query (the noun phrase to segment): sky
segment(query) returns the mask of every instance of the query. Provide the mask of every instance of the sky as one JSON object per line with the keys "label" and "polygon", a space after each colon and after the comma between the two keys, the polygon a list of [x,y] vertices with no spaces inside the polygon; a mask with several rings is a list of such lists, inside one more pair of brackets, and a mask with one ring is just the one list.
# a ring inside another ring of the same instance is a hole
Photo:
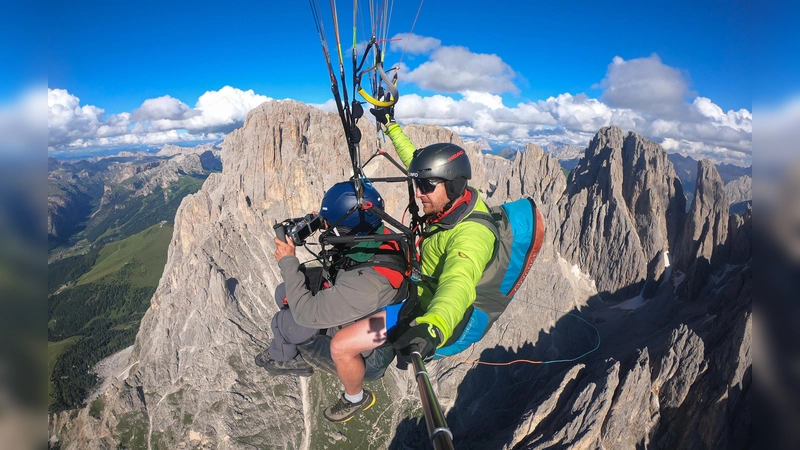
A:
{"label": "sky", "polygon": [[[654,140],[670,152],[746,166],[752,163],[752,115],[754,94],[770,100],[781,83],[766,83],[754,89],[754,18],[759,14],[748,1],[619,1],[615,2],[457,1],[395,1],[389,29],[390,42],[386,65],[400,65],[399,98],[394,114],[400,124],[418,123],[447,126],[466,139],[486,139],[496,148],[553,143],[585,146],[601,126],[616,125]],[[56,156],[136,146],[220,139],[242,124],[249,110],[265,101],[294,99],[334,112],[329,77],[310,8],[306,2],[234,1],[224,3],[198,1],[124,2],[93,1],[49,3],[47,58],[49,153]],[[348,68],[352,41],[352,2],[338,2],[339,24]],[[328,2],[319,5],[336,68],[335,40]],[[358,41],[366,40],[369,2],[361,0]]]}

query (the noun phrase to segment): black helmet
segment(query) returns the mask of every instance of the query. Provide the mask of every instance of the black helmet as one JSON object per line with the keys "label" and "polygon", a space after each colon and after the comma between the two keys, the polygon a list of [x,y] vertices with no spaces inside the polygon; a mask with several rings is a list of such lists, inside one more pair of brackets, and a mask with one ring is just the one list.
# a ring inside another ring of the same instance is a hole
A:
{"label": "black helmet", "polygon": [[467,180],[471,179],[471,165],[464,149],[452,143],[437,143],[420,149],[416,151],[409,167],[409,177],[422,179],[435,178],[446,180],[445,186],[449,200],[453,200],[463,194],[467,184]]}
{"label": "black helmet", "polygon": [[[336,225],[336,232],[341,235],[351,234],[366,234],[377,228],[381,223],[381,218],[370,210],[357,209],[345,218],[342,217],[357,204],[354,181],[336,183],[325,193],[320,210],[320,215],[327,220],[330,226]],[[375,206],[384,209],[384,202],[380,194],[373,186],[362,183],[364,200],[370,202]]]}

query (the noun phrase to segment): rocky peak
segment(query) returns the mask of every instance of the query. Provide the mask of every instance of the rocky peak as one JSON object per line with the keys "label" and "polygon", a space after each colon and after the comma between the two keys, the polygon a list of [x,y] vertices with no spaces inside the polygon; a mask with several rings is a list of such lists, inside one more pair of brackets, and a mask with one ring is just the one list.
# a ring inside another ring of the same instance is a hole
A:
{"label": "rocky peak", "polygon": [[743,175],[725,184],[725,192],[730,204],[732,207],[736,204],[752,200],[752,177],[747,175]]}
{"label": "rocky peak", "polygon": [[729,263],[736,264],[740,264],[749,260],[752,256],[752,204],[747,204],[743,215],[734,214],[730,214],[728,228],[728,240],[727,247],[730,252]]}
{"label": "rocky peak", "polygon": [[[624,175],[622,189],[628,211],[634,222],[644,256],[648,262],[646,279],[655,281],[650,287],[654,287],[660,280],[669,262],[668,252],[673,251],[678,241],[685,219],[686,201],[681,183],[665,151],[657,144],[630,132],[626,137],[623,148],[623,171]],[[646,296],[653,292],[645,292]]]}
{"label": "rocky peak", "polygon": [[667,253],[675,244],[683,223],[685,205],[681,185],[665,151],[658,145],[632,133],[626,135],[618,127],[609,127],[601,130],[592,140],[584,156],[569,176],[566,191],[559,204],[564,221],[560,230],[561,253],[571,262],[578,263],[594,277],[599,279],[598,288],[602,291],[628,296],[637,295],[645,280],[658,281],[664,273],[667,263]]}
{"label": "rocky peak", "polygon": [[546,151],[560,161],[577,159],[581,157],[585,152],[585,147],[560,143],[549,143],[545,148]]}
{"label": "rocky peak", "polygon": [[163,156],[172,156],[180,154],[201,154],[207,152],[211,152],[215,155],[218,156],[221,150],[218,143],[213,143],[209,142],[192,147],[187,147],[166,143],[162,147],[156,155]]}
{"label": "rocky peak", "polygon": [[725,245],[728,237],[729,205],[722,180],[712,160],[703,159],[698,164],[695,195],[685,223],[681,240],[676,251],[676,266],[686,274],[687,278],[682,285],[682,290],[689,299],[696,297],[713,269],[719,268],[728,254]]}
{"label": "rocky peak", "polygon": [[566,179],[557,160],[535,144],[528,144],[523,151],[517,153],[513,161],[495,156],[485,155],[484,165],[487,169],[487,176],[494,181],[493,188],[487,202],[492,205],[496,205],[528,196],[532,197],[539,207],[544,217],[547,231],[545,239],[555,243],[557,234],[551,231],[557,229],[560,224],[561,220],[557,206],[557,202],[566,188]]}

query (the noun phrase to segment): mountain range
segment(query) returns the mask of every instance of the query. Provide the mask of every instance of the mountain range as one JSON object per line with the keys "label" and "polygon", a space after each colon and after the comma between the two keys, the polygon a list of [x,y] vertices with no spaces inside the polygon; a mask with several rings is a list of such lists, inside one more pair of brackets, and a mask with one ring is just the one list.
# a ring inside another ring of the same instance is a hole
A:
{"label": "mountain range", "polygon": [[[162,220],[172,220],[177,203],[169,214],[154,220],[135,220],[139,225],[127,224],[136,216],[142,217],[149,212],[143,209],[157,209],[147,197],[156,192],[163,193],[175,187],[175,183],[187,176],[202,180],[209,171],[221,171],[219,151],[209,146],[192,149],[166,145],[157,155],[145,153],[96,158],[90,160],[62,161],[55,158],[48,158],[48,214],[47,218],[49,250],[60,247],[67,249],[73,246],[82,239],[89,245],[102,237],[105,242],[134,234]],[[151,203],[147,208],[142,208],[142,203]],[[109,231],[109,227],[122,228],[128,228]],[[162,203],[170,202],[166,196]]]}
{"label": "mountain range", "polygon": [[[708,159],[696,164],[692,202],[688,203],[679,171],[661,146],[613,126],[599,130],[567,178],[557,159],[533,143],[510,159],[481,153],[479,143],[465,143],[451,131],[439,127],[409,125],[403,128],[418,148],[441,141],[463,145],[473,163],[472,185],[482,190],[490,206],[529,195],[541,207],[546,227],[546,243],[516,298],[485,337],[456,358],[428,363],[432,383],[458,448],[487,449],[588,448],[746,448],[751,444],[752,360],[752,210],[732,215],[723,177]],[[50,445],[64,449],[135,448],[298,448],[422,448],[429,442],[413,374],[392,367],[383,379],[368,385],[378,396],[378,404],[357,419],[340,426],[328,423],[320,412],[340,394],[337,378],[320,372],[311,378],[271,377],[251,361],[270,342],[269,320],[277,309],[271,295],[281,278],[273,254],[272,220],[298,216],[317,208],[326,188],[349,177],[350,166],[338,116],[289,100],[265,103],[250,112],[242,128],[231,132],[222,144],[222,172],[211,174],[197,193],[186,197],[178,209],[166,266],[133,345],[94,367],[105,381],[80,410],[60,412],[49,417]],[[389,214],[400,218],[408,201],[404,185],[380,185]],[[377,157],[364,170],[369,177],[397,176],[399,171],[385,158]],[[362,161],[377,153],[374,127],[362,125]]]}

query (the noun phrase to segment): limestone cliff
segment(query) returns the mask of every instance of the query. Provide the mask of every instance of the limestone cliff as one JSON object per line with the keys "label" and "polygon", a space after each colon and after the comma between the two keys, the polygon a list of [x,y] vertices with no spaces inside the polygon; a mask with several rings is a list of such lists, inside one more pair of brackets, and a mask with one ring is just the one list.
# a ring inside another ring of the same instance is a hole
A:
{"label": "limestone cliff", "polygon": [[[691,274],[690,251],[699,254],[682,235],[694,234],[695,225],[687,225],[682,188],[663,149],[651,142],[613,127],[600,130],[568,180],[555,159],[533,144],[506,163],[479,153],[478,145],[464,145],[473,163],[473,185],[483,190],[493,205],[528,194],[542,207],[548,226],[546,244],[514,301],[483,340],[455,358],[428,364],[434,387],[459,448],[489,449],[500,448],[743,448],[748,442],[750,391],[752,375],[749,249],[737,252],[735,265],[711,266],[709,276],[694,276],[705,296],[687,304],[675,291]],[[271,297],[280,275],[272,254],[272,220],[298,216],[317,208],[325,189],[351,175],[339,118],[294,101],[271,101],[251,111],[243,127],[229,134],[222,146],[223,173],[211,175],[198,193],[186,198],[177,213],[167,266],[133,347],[106,365],[107,383],[97,394],[104,406],[51,416],[50,437],[64,449],[137,448],[313,448],[421,448],[427,439],[415,382],[410,374],[392,367],[383,379],[369,385],[378,395],[378,403],[360,418],[339,426],[326,422],[320,411],[337,397],[340,387],[335,377],[319,373],[310,378],[272,377],[252,363],[252,357],[270,341],[269,320],[277,308]],[[438,127],[406,126],[405,131],[418,147],[444,141],[464,144],[456,134]],[[390,214],[400,218],[408,200],[403,186],[380,185]],[[361,159],[367,161],[383,138],[364,120]],[[364,169],[370,177],[395,176],[400,172],[381,156]],[[702,210],[714,216],[713,223],[728,222],[726,201],[689,214],[700,225]],[[667,266],[666,252],[682,249],[681,273]],[[745,239],[750,215],[736,222],[738,239]],[[542,361],[546,364],[482,365],[474,362]],[[641,293],[645,283],[647,296],[618,301]],[[698,181],[698,191],[718,188],[708,186]],[[388,140],[382,148],[394,155]]]}
{"label": "limestone cliff", "polygon": [[624,297],[636,295],[647,280],[652,282],[645,295],[650,295],[664,273],[668,262],[668,253],[675,245],[684,220],[685,203],[681,184],[664,150],[655,144],[631,133],[626,136],[619,128],[609,127],[601,130],[591,142],[584,157],[570,174],[566,191],[559,204],[564,221],[559,230],[562,253],[566,259],[585,268],[598,282],[598,288],[611,295]]}

